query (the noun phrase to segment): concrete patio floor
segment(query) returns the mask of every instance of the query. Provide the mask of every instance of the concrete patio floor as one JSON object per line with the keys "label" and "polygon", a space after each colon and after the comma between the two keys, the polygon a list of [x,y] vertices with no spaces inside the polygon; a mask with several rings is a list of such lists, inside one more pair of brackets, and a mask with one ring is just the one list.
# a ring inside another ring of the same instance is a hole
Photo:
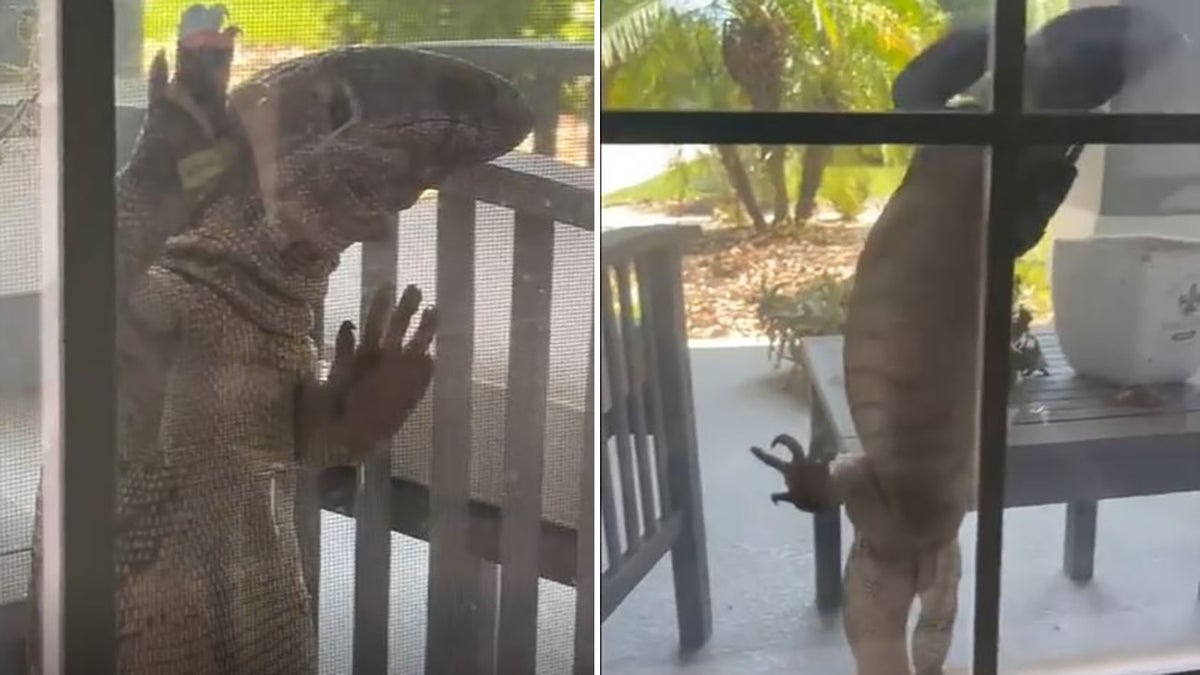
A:
{"label": "concrete patio floor", "polygon": [[[710,643],[693,655],[680,656],[669,558],[661,561],[602,626],[602,669],[604,673],[648,675],[792,673],[830,675],[854,673],[839,614],[823,615],[816,610],[811,518],[790,507],[771,505],[768,494],[783,489],[780,476],[754,460],[746,448],[753,444],[765,445],[780,431],[807,440],[809,421],[802,377],[785,393],[786,370],[773,371],[762,346],[694,346],[691,352],[708,549],[714,629]],[[1101,673],[1097,658],[1115,665],[1128,654],[1172,651],[1177,659],[1157,673],[1200,666],[1200,530],[1200,493],[1106,501],[1100,505],[1095,579],[1080,587],[1061,573],[1065,506],[1057,505],[1006,510],[1000,665],[1009,672],[1085,660],[1091,663],[1082,672]],[[970,514],[961,531],[965,573],[960,589],[960,611],[949,666],[961,673],[969,666],[973,609],[975,522]],[[1102,672],[1156,672],[1155,667],[1110,670]],[[843,546],[849,546],[851,527],[844,521]]]}

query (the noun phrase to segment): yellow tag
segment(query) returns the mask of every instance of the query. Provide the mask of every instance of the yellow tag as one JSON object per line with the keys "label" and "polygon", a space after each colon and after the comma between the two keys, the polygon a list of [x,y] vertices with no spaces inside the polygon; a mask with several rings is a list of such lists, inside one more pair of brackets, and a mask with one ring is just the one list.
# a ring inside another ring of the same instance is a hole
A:
{"label": "yellow tag", "polygon": [[199,198],[209,191],[215,184],[218,178],[232,166],[236,156],[236,147],[232,141],[224,139],[215,145],[187,156],[178,162],[177,168],[184,191],[194,198]]}

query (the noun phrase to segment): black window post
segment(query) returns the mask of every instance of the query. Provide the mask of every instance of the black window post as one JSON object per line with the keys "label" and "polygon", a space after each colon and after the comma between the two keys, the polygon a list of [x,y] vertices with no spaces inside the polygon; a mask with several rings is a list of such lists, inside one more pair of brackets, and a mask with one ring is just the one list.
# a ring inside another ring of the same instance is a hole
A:
{"label": "black window post", "polygon": [[1007,418],[1008,371],[1013,263],[1005,237],[1005,225],[1013,220],[1021,196],[1016,192],[1018,161],[1024,142],[1018,126],[1025,103],[1022,96],[1025,43],[1025,3],[996,1],[991,61],[994,128],[1002,132],[991,146],[991,161],[984,188],[988,196],[984,254],[982,374],[980,407],[979,470],[976,553],[975,601],[972,673],[990,675],[997,672],[1000,603]]}
{"label": "black window post", "polygon": [[116,673],[115,569],[113,565],[116,437],[115,373],[115,252],[114,5],[108,1],[41,0],[38,5],[40,28],[40,122],[43,253],[42,315],[43,383],[43,484],[44,597],[55,600],[44,607],[41,619],[47,673],[74,675]]}

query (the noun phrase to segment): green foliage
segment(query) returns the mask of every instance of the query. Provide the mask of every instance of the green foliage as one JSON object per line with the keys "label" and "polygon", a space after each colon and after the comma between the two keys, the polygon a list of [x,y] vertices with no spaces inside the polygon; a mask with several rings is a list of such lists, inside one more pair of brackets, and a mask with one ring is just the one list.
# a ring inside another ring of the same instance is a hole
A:
{"label": "green foliage", "polygon": [[661,0],[607,0],[604,9],[601,13],[600,60],[602,69],[615,68],[644,50],[650,41],[665,27],[668,16],[668,11]]}
{"label": "green foliage", "polygon": [[685,202],[703,200],[721,199],[732,195],[724,179],[718,159],[710,152],[691,159],[672,161],[665,171],[641,183],[608,193],[602,197],[602,206],[647,202],[656,203],[669,202]]}
{"label": "green foliage", "polygon": [[797,109],[885,109],[890,107],[890,83],[899,70],[942,31],[946,17],[933,0],[719,0],[686,9],[656,0],[611,0],[602,13],[602,62],[606,68],[620,66],[611,75],[609,107],[714,108],[746,107],[746,103],[722,65],[719,23],[743,7],[774,4],[788,23],[789,47],[783,107]]}
{"label": "green foliage", "polygon": [[336,0],[327,3],[329,24],[343,43],[400,43],[412,41],[496,38],[549,38],[590,42],[593,38],[592,19],[594,8],[593,2],[570,0],[476,0],[469,2],[458,0],[424,0],[417,2],[403,2],[399,0]]}
{"label": "green foliage", "polygon": [[1053,314],[1053,308],[1047,263],[1052,237],[1046,235],[1036,246],[1015,262],[1014,269],[1016,277],[1020,280],[1019,286],[1014,284],[1014,302],[1025,306],[1032,312],[1035,324],[1044,322]]}
{"label": "green foliage", "polygon": [[[230,10],[231,21],[245,30],[243,40],[246,45],[289,46],[313,49],[327,48],[339,43],[397,42],[435,40],[501,38],[545,38],[590,43],[593,39],[594,0],[472,0],[467,2],[447,0],[427,0],[407,2],[394,0],[222,0]],[[146,40],[153,42],[173,42],[180,14],[196,0],[146,0],[143,23]]]}
{"label": "green foliage", "polygon": [[855,3],[836,0],[789,0],[781,4],[792,23],[796,51],[790,75],[792,85],[789,98],[791,107],[820,110],[877,110],[890,108],[890,86],[899,71],[943,31],[946,24],[946,16],[933,0],[861,0]]}
{"label": "green foliage", "polygon": [[[991,22],[993,16],[995,0],[939,0],[939,4],[958,22],[969,23]],[[1027,10],[1027,27],[1031,32],[1044,23],[1050,18],[1066,12],[1070,6],[1070,0],[1028,0],[1026,4]]]}
{"label": "green foliage", "polygon": [[844,218],[850,220],[856,219],[866,208],[866,202],[870,196],[870,182],[868,177],[860,170],[849,169],[834,173],[827,171],[821,187],[821,193],[831,204],[836,211]]}
{"label": "green foliage", "polygon": [[[606,72],[604,105],[611,108],[656,108],[721,109],[735,107],[740,104],[741,96],[734,83],[721,64],[719,27],[699,15],[668,12],[658,24],[660,30],[652,36],[644,36],[641,50],[627,56],[613,72]],[[605,32],[611,40],[611,32]]]}
{"label": "green foliage", "polygon": [[784,358],[798,363],[800,340],[804,337],[839,334],[843,332],[848,301],[854,277],[842,278],[829,274],[824,274],[792,293],[785,291],[781,285],[768,286],[765,280],[761,283],[760,292],[755,302],[760,326],[768,339],[768,356],[778,368]]}
{"label": "green foliage", "polygon": [[[731,204],[734,197],[715,153],[704,153],[694,158],[671,163],[665,171],[643,182],[605,194],[602,198],[602,206],[612,206],[624,204],[705,201]],[[872,166],[861,164],[835,164],[827,169],[819,196],[830,202],[835,201],[829,192],[831,187],[848,181],[852,183],[859,182],[865,187],[866,199],[886,199],[894,192],[903,176],[905,166]],[[796,156],[788,164],[787,182],[790,196],[794,199],[798,178],[800,157]],[[765,181],[760,163],[749,162],[752,167],[753,177],[759,181]],[[750,159],[751,152],[743,152],[745,158]]]}
{"label": "green foliage", "polygon": [[[328,19],[331,3],[327,0],[222,0],[230,12],[230,22],[243,28],[242,42],[252,46],[292,46],[313,49],[328,47],[335,43],[336,33],[329,28]],[[196,0],[146,0],[142,30],[148,42],[171,43],[175,41],[180,15]]]}

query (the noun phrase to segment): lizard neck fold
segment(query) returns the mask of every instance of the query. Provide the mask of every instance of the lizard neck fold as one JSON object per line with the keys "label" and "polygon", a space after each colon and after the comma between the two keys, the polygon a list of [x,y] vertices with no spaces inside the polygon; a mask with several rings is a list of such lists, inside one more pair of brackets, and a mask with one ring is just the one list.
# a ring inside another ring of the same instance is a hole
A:
{"label": "lizard neck fold", "polygon": [[260,206],[250,200],[227,197],[212,204],[197,227],[169,240],[164,251],[160,266],[204,285],[223,297],[240,314],[266,331],[293,336],[309,335],[313,327],[316,308],[324,303],[330,274],[337,268],[341,253],[353,242],[333,238],[315,243],[298,243],[289,239],[280,225],[266,216]]}

